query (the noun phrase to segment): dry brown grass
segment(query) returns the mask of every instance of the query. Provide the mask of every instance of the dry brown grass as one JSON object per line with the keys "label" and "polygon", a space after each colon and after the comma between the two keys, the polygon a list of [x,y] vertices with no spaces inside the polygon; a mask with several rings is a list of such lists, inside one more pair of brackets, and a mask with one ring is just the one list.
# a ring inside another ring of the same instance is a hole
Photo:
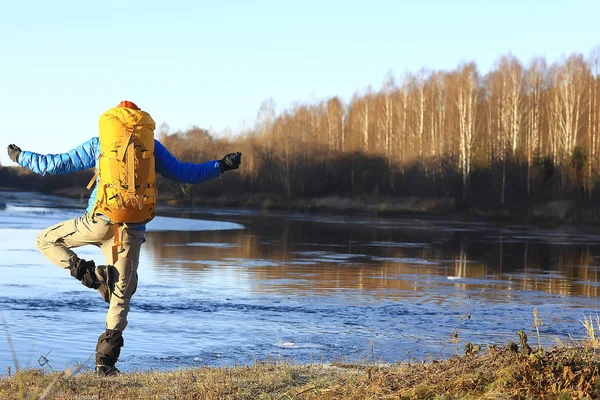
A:
{"label": "dry brown grass", "polygon": [[[523,331],[518,332],[520,346],[512,341],[505,347],[491,346],[479,353],[480,346],[467,343],[464,356],[456,356],[440,361],[436,358],[414,364],[320,364],[300,365],[272,362],[229,368],[206,367],[165,372],[150,371],[124,374],[115,377],[101,378],[90,372],[80,373],[79,369],[50,373],[34,369],[19,371],[13,376],[0,378],[0,400],[56,400],[211,399],[417,399],[600,399],[600,317],[588,315],[581,322],[587,335],[580,341],[571,340],[546,352],[540,346],[534,351],[527,343],[527,337]],[[535,327],[542,326],[535,309]]]}
{"label": "dry brown grass", "polygon": [[[584,318],[581,322],[585,329],[586,333],[586,337],[584,340],[584,344],[588,346],[593,348],[600,349],[600,316],[596,313],[595,320],[595,325],[594,323],[594,319],[590,313],[589,317],[584,315],[583,319]],[[598,332],[595,332],[597,328]]]}
{"label": "dry brown grass", "polygon": [[522,399],[565,398],[582,399],[600,399],[600,352],[595,347],[579,344],[574,347],[564,347],[527,355],[513,352],[505,348],[491,347],[479,354],[456,356],[442,361],[424,362],[416,364],[372,365],[341,364],[327,365],[299,365],[258,363],[254,365],[231,368],[205,368],[184,369],[172,372],[146,372],[126,374],[109,378],[100,378],[90,373],[72,375],[61,373],[44,373],[38,370],[21,371],[19,377],[0,378],[0,399],[41,399],[45,389],[55,382],[45,398],[58,400],[75,399],[123,400],[136,399],[436,399],[500,399],[513,398]]}

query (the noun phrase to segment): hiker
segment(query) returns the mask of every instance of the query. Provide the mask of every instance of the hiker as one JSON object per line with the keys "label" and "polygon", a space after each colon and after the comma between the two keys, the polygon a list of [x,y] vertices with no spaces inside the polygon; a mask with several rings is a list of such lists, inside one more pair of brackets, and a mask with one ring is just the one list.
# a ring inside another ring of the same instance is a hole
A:
{"label": "hiker", "polygon": [[[96,172],[88,188],[95,186],[83,216],[54,225],[43,231],[37,238],[37,248],[53,263],[65,269],[85,286],[99,291],[102,297],[109,305],[106,321],[106,331],[100,335],[96,349],[96,373],[102,376],[114,375],[119,372],[115,366],[124,343],[122,334],[126,327],[131,297],[135,293],[138,282],[137,270],[141,244],[145,242],[145,226],[155,215],[156,197],[155,174],[158,173],[169,179],[183,183],[199,183],[219,176],[226,171],[238,168],[241,162],[241,152],[228,154],[222,159],[199,164],[179,162],[160,142],[154,139],[155,123],[149,115],[132,102],[122,101],[118,106],[110,109],[100,117],[100,136],[92,138],[75,149],[66,153],[44,155],[22,150],[14,144],[8,145],[8,153],[11,160],[41,175],[65,174],[94,167]],[[94,261],[81,259],[70,249],[85,245],[94,245],[102,249],[107,264],[95,266]]]}

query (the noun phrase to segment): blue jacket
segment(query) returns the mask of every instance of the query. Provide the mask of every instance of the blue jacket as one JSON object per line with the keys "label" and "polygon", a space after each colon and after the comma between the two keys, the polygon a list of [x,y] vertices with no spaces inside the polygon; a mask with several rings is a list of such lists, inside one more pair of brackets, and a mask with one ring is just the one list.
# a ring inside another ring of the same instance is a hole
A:
{"label": "blue jacket", "polygon": [[[21,152],[18,159],[20,165],[42,175],[56,175],[74,172],[96,167],[100,153],[99,138],[95,137],[67,153],[43,155],[28,151]],[[155,166],[156,172],[173,181],[195,184],[217,177],[221,175],[219,161],[215,160],[200,164],[179,162],[159,141],[155,140]],[[97,190],[97,184],[90,197],[86,211],[91,212],[95,202]]]}

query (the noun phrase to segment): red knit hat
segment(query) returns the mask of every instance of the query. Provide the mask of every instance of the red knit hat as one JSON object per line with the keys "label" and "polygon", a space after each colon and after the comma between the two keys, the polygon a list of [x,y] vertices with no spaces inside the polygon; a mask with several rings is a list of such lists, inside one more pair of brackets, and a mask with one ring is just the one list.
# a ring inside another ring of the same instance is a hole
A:
{"label": "red knit hat", "polygon": [[124,100],[118,104],[118,107],[122,107],[137,110],[141,110],[136,104],[130,101]]}

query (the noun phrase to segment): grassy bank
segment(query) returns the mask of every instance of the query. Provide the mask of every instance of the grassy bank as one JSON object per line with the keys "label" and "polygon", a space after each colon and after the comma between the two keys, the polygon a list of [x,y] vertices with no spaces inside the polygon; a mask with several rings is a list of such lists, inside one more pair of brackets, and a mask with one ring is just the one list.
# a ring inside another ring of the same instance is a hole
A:
{"label": "grassy bank", "polygon": [[379,365],[333,364],[296,365],[273,363],[258,363],[254,365],[230,368],[198,368],[167,372],[146,372],[126,374],[108,378],[99,378],[90,373],[46,373],[36,370],[28,370],[0,380],[0,399],[95,399],[110,400],[145,399],[435,399],[504,399],[508,398],[525,399],[553,398],[568,399],[600,399],[600,347],[597,340],[571,346],[566,346],[528,354],[529,350],[522,347],[516,352],[508,347],[489,347],[481,352],[452,357],[441,361],[430,361],[408,364]]}

